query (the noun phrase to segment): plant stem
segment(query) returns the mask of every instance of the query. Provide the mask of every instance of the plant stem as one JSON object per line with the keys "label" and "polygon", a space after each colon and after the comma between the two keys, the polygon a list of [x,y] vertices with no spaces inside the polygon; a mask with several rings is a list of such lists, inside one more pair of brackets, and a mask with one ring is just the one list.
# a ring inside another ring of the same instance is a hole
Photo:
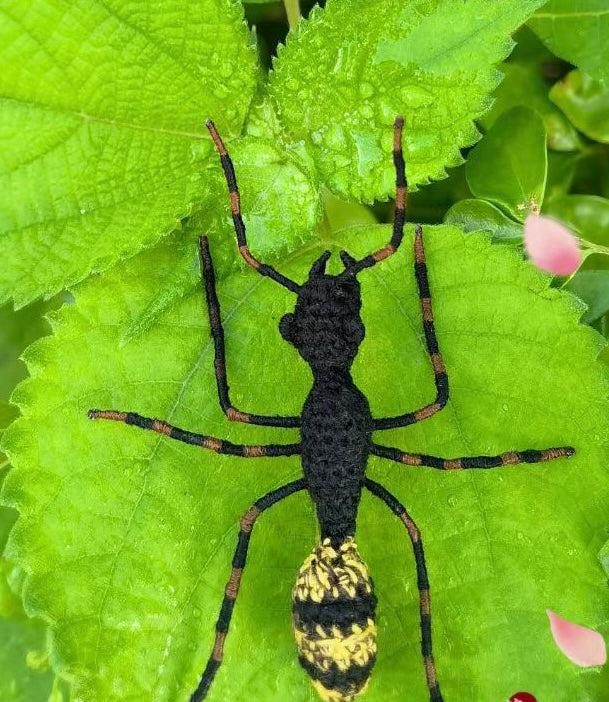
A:
{"label": "plant stem", "polygon": [[299,0],[284,0],[284,4],[289,25],[290,31],[295,31],[297,27],[301,17]]}

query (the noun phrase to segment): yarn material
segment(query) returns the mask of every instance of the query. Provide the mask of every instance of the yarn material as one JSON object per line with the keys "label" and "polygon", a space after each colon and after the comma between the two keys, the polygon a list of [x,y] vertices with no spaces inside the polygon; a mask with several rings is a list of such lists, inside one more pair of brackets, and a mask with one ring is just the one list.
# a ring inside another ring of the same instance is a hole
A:
{"label": "yarn material", "polygon": [[301,455],[304,477],[263,496],[242,518],[238,541],[217,624],[214,646],[191,702],[204,700],[223,659],[223,650],[245,565],[251,530],[260,513],[297,491],[307,489],[315,504],[323,538],[301,569],[294,592],[294,626],[300,661],[322,698],[330,702],[348,702],[364,692],[376,657],[375,598],[370,577],[353,541],[362,487],[376,495],[404,523],[413,548],[420,605],[421,652],[430,702],[443,702],[432,653],[431,596],[420,530],[402,504],[381,485],[365,477],[368,456],[372,454],[404,464],[452,470],[501,467],[518,463],[535,463],[573,455],[573,447],[510,451],[494,457],[443,458],[410,453],[371,442],[372,431],[408,426],[425,420],[442,410],[449,400],[448,373],[437,341],[421,226],[415,228],[414,273],[420,301],[424,338],[436,384],[436,399],[419,409],[392,417],[372,418],[367,398],[354,384],[350,370],[366,331],[361,318],[361,292],[357,274],[396,253],[403,239],[407,186],[401,140],[404,119],[397,117],[394,126],[393,158],[396,171],[396,203],[391,240],[382,248],[358,261],[342,250],[343,272],[336,276],[325,275],[325,267],[331,252],[325,252],[311,267],[307,281],[300,285],[258,260],[249,252],[234,168],[225,147],[212,122],[207,125],[219,153],[230,196],[231,212],[240,254],[255,271],[274,280],[297,295],[294,312],[282,316],[279,327],[282,337],[295,347],[313,372],[314,380],[300,417],[249,414],[231,406],[226,371],[224,336],[207,237],[200,238],[201,265],[215,354],[214,366],[219,404],[229,420],[281,428],[301,426],[301,444],[242,445],[177,428],[161,420],[119,410],[90,410],[89,418],[118,421],[212,451],[248,458]]}
{"label": "yarn material", "polygon": [[376,598],[367,568],[352,537],[335,546],[329,537],[316,545],[301,567],[293,591],[293,627],[301,664],[311,678],[313,685],[322,699],[328,702],[350,702],[365,692],[376,659],[377,643],[377,632],[375,616]]}

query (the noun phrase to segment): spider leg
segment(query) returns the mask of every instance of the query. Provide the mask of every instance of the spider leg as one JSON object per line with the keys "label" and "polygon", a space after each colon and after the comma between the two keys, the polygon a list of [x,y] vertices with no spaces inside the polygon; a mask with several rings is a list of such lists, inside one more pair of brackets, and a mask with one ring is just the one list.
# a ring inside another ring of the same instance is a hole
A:
{"label": "spider leg", "polygon": [[414,268],[421,305],[424,331],[427,349],[430,356],[433,369],[436,389],[436,398],[433,402],[416,411],[403,414],[398,416],[373,419],[373,430],[380,430],[401,427],[413,424],[429,418],[441,410],[447,404],[449,395],[449,386],[448,377],[438,344],[435,330],[434,321],[421,226],[416,226],[414,246],[415,258]]}
{"label": "spider leg", "polygon": [[285,498],[297,492],[306,488],[306,480],[302,478],[268,493],[254,503],[241,519],[237,546],[233,557],[231,574],[225,589],[225,594],[216,625],[216,635],[212,652],[198,686],[191,698],[190,702],[199,702],[205,698],[223,658],[223,647],[228,631],[244,568],[251,534],[254,524],[261,513]]}
{"label": "spider leg", "polygon": [[363,485],[373,494],[384,502],[389,508],[403,523],[407,530],[411,541],[414,554],[417,574],[417,586],[419,593],[421,640],[422,650],[427,684],[430,696],[430,702],[443,702],[443,698],[439,687],[432,650],[432,639],[429,583],[421,535],[416,524],[403,505],[388,491],[378,483],[366,478]]}
{"label": "spider leg", "polygon": [[234,455],[248,458],[290,456],[300,454],[301,448],[300,444],[280,444],[252,445],[234,444],[229,441],[205,435],[189,432],[157,419],[147,418],[135,413],[110,410],[94,410],[87,412],[90,419],[103,419],[121,422],[159,433],[187,444],[196,445],[215,452],[219,454]]}
{"label": "spider leg", "polygon": [[224,144],[212,120],[207,120],[206,124],[219,155],[229,191],[232,217],[236,235],[239,251],[245,261],[260,274],[271,278],[293,292],[298,293],[300,286],[277,271],[272,266],[259,262],[251,253],[247,243],[245,226],[242,218],[240,204],[240,196],[233,164]]}
{"label": "spider leg", "polygon": [[279,427],[300,427],[300,416],[265,416],[247,413],[238,410],[231,404],[227,379],[224,331],[222,325],[219,301],[217,296],[215,284],[215,276],[207,237],[202,235],[199,239],[199,246],[207,306],[210,324],[214,345],[214,367],[219,401],[222,409],[230,421],[236,421],[260,425]]}
{"label": "spider leg", "polygon": [[487,469],[522,463],[537,463],[574,455],[575,449],[571,447],[558,447],[541,450],[535,450],[513,451],[493,456],[485,456],[463,457],[449,459],[428,455],[403,452],[399,449],[383,446],[376,444],[371,444],[371,454],[407,465],[416,466],[424,466],[442,470]]}
{"label": "spider leg", "polygon": [[[393,158],[396,174],[396,197],[392,236],[389,242],[384,247],[360,260],[352,262],[348,267],[348,273],[356,274],[363,269],[371,267],[395,253],[402,242],[408,192],[408,187],[406,178],[402,144],[402,135],[404,120],[403,116],[397,116],[394,123]],[[346,258],[350,259],[347,253]]]}

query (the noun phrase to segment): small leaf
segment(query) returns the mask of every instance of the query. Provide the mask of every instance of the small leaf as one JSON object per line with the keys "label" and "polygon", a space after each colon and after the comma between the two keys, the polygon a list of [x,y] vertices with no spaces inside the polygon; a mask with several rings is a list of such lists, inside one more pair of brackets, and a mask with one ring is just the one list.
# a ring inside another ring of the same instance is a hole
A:
{"label": "small leaf", "polygon": [[581,667],[587,667],[605,665],[607,658],[607,651],[605,641],[600,633],[589,628],[574,623],[560,617],[548,608],[547,613],[549,618],[552,634],[559,649],[573,662]]}
{"label": "small leaf", "polygon": [[[254,87],[256,58],[238,5],[230,0],[200,0],[194,4],[176,0],[133,0],[93,0],[83,3],[58,2],[54,0],[5,0],[0,9],[0,222],[0,303],[12,296],[19,305],[54,293],[150,245],[175,228],[204,192],[204,169],[213,150],[203,124],[206,117],[213,117],[227,136],[240,130]],[[205,157],[196,160],[191,149],[194,140],[206,142]]]}
{"label": "small leaf", "polygon": [[593,322],[601,317],[609,311],[609,270],[580,270],[569,282],[567,288],[583,300],[587,304],[588,309],[584,314],[582,318],[582,322],[587,323]]}
{"label": "small leaf", "polygon": [[496,240],[521,241],[523,232],[522,225],[509,218],[500,210],[491,203],[484,200],[465,199],[457,202],[447,213],[443,222],[457,227],[466,232],[485,230],[491,233]]}
{"label": "small leaf", "polygon": [[529,212],[538,212],[543,201],[547,170],[546,135],[543,119],[535,111],[523,106],[517,106],[501,115],[484,138],[470,153],[466,165],[466,174],[468,183],[473,194],[480,198],[491,200],[504,207],[523,220]]}
{"label": "small leaf", "polygon": [[515,62],[506,62],[502,67],[505,77],[495,92],[495,100],[492,109],[479,121],[487,131],[495,122],[500,115],[515,106],[522,105],[533,109],[543,117],[545,123],[549,148],[560,151],[572,151],[581,147],[581,139],[574,127],[565,116],[550,99],[549,94],[550,84],[542,77],[540,65],[535,64],[523,64]]}
{"label": "small leaf", "polygon": [[538,10],[528,24],[533,30],[555,54],[578,67],[598,80],[609,81],[609,14],[606,0],[550,0],[542,9]]}
{"label": "small leaf", "polygon": [[580,71],[573,70],[563,80],[555,84],[550,93],[550,97],[555,104],[559,106],[575,126],[587,136],[600,142],[609,143],[609,84],[605,85],[591,78]]}
{"label": "small leaf", "polygon": [[524,240],[526,253],[534,264],[541,269],[558,276],[567,276],[573,274],[581,264],[582,257],[578,242],[568,229],[558,221],[540,215],[530,214],[525,221],[524,232]]}
{"label": "small leaf", "polygon": [[404,143],[409,182],[414,185],[445,177],[445,168],[462,162],[459,148],[473,144],[479,136],[473,122],[491,106],[490,94],[500,81],[500,73],[493,67],[507,56],[514,44],[510,36],[544,0],[468,0],[377,0],[329,0],[324,10],[316,8],[288,39],[285,48],[279,52],[270,81],[270,92],[278,108],[280,123],[293,140],[305,142],[325,183],[337,195],[369,202],[394,193],[394,171],[389,154],[392,142],[392,124],[397,114],[405,115]]}
{"label": "small leaf", "polygon": [[[570,227],[588,241],[609,248],[609,199],[591,195],[569,195],[554,199],[545,206],[543,213],[560,220]],[[587,257],[583,268],[609,268],[609,255],[592,254]]]}

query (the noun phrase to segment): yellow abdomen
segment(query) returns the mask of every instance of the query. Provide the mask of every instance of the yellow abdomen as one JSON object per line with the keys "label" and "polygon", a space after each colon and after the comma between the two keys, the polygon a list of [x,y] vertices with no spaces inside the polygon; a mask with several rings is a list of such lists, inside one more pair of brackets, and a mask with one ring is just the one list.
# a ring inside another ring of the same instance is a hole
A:
{"label": "yellow abdomen", "polygon": [[293,591],[293,624],[300,662],[310,676],[313,684],[322,699],[331,702],[350,702],[365,691],[376,656],[376,626],[375,619],[376,599],[371,578],[352,537],[337,545],[327,538],[316,545],[301,567]]}

